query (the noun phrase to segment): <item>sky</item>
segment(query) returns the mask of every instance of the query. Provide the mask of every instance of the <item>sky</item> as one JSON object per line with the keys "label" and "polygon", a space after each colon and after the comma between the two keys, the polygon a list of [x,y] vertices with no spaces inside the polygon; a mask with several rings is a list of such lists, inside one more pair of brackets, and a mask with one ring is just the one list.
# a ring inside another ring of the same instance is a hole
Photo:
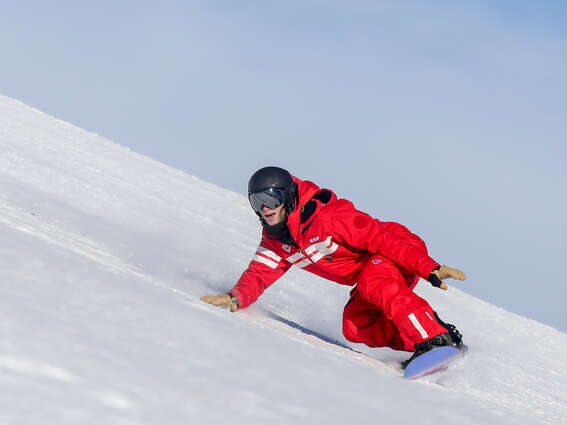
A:
{"label": "sky", "polygon": [[565,123],[567,119],[567,6],[564,2],[482,1],[471,3],[448,1],[291,1],[111,2],[21,2],[5,4],[0,19],[0,92],[207,181],[244,194],[250,174],[264,165],[278,165],[330,189],[381,220],[402,222],[426,241],[432,256],[441,263],[460,268],[470,276],[465,283],[453,283],[469,293],[510,310],[567,331],[563,313],[567,292],[563,270],[567,224]]}

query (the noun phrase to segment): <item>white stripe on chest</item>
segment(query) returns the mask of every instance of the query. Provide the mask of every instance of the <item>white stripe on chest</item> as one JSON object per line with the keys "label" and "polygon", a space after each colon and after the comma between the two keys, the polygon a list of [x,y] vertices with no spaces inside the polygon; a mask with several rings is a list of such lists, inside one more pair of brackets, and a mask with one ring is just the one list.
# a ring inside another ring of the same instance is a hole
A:
{"label": "white stripe on chest", "polygon": [[338,249],[339,245],[333,242],[331,236],[329,236],[323,241],[315,243],[307,247],[304,251],[305,255],[300,251],[286,258],[287,261],[296,266],[302,268],[308,265],[316,263],[324,257],[333,253]]}

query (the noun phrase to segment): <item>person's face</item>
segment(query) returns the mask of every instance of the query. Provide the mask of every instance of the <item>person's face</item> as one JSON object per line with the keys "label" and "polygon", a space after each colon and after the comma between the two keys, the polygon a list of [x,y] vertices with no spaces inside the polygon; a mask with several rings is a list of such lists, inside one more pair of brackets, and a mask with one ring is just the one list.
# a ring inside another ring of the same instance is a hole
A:
{"label": "person's face", "polygon": [[263,218],[267,224],[271,226],[279,223],[283,221],[285,217],[285,211],[284,204],[282,204],[274,209],[270,209],[264,205],[260,212]]}

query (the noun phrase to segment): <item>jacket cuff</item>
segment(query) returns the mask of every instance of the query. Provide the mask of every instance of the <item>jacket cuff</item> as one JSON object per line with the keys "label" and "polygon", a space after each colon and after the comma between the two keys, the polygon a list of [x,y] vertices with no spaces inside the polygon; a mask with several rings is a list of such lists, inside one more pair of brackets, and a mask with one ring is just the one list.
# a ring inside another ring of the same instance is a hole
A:
{"label": "jacket cuff", "polygon": [[240,304],[239,300],[236,296],[229,292],[227,295],[231,298],[232,302],[232,303],[236,304],[238,310],[240,308]]}
{"label": "jacket cuff", "polygon": [[428,280],[430,274],[436,269],[440,267],[441,267],[441,265],[431,258],[429,258],[425,261],[424,261],[420,268],[419,274],[423,279]]}
{"label": "jacket cuff", "polygon": [[232,289],[227,293],[231,298],[231,299],[235,300],[237,304],[239,309],[247,308],[247,304],[246,304],[244,299],[241,295],[239,291],[236,289]]}

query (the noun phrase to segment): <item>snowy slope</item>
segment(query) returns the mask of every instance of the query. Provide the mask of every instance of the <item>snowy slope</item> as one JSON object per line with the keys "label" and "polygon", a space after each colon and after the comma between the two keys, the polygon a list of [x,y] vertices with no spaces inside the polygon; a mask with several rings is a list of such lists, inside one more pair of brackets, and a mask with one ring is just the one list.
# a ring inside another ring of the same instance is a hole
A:
{"label": "snowy slope", "polygon": [[[243,197],[166,166],[0,95],[0,288],[0,424],[379,424],[567,424],[567,334],[480,301],[455,288],[443,293],[423,283],[418,288],[442,315],[459,325],[470,348],[467,358],[443,374],[416,383],[403,380],[396,363],[408,355],[386,349],[370,349],[345,342],[340,333],[340,315],[349,290],[300,271],[291,271],[248,310],[233,314],[202,304],[200,296],[230,289],[254,253],[261,230]],[[474,276],[461,285],[475,285]],[[200,142],[190,141],[197,151]]]}

